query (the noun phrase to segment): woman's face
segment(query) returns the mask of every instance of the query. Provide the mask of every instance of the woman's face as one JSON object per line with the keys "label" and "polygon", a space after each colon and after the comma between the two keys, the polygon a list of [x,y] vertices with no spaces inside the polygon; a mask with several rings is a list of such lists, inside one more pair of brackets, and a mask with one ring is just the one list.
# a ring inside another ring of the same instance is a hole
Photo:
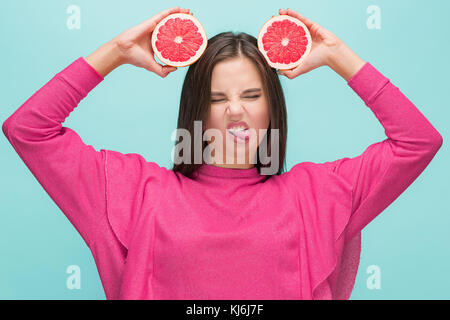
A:
{"label": "woman's face", "polygon": [[[220,167],[249,168],[255,165],[255,156],[258,147],[266,132],[259,129],[268,129],[270,122],[270,115],[268,102],[258,70],[251,60],[245,57],[237,57],[223,61],[215,65],[212,73],[211,86],[210,107],[208,116],[203,130],[214,128],[220,131],[222,140],[214,141],[214,148],[210,145],[213,150],[211,154],[215,159],[211,162]],[[249,130],[243,133],[233,130],[226,129],[237,124],[241,121]],[[217,148],[217,143],[222,143],[222,149]]]}

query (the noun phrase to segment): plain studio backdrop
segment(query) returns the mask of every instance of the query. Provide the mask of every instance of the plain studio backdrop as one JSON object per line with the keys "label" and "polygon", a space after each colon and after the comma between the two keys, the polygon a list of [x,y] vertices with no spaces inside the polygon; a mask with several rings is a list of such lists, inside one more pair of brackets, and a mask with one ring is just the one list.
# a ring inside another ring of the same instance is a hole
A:
{"label": "plain studio backdrop", "polygon": [[[450,114],[448,99],[449,82],[448,41],[450,1],[438,0],[430,2],[407,0],[276,1],[237,1],[217,2],[204,0],[175,2],[86,0],[66,1],[4,0],[0,12],[0,29],[2,45],[0,64],[1,105],[0,118],[2,122],[57,73],[81,56],[85,57],[118,34],[167,8],[179,5],[190,9],[203,25],[209,38],[222,31],[243,31],[256,36],[263,23],[282,8],[292,8],[333,32],[361,57],[380,71],[410,99],[443,136],[444,144],[432,162],[412,185],[380,215],[363,230],[361,262],[351,299],[449,299],[450,239],[449,170],[450,156],[448,147]],[[90,251],[75,229],[35,179],[2,133],[0,140],[0,195],[1,199],[0,248],[0,299],[106,299]],[[141,154],[147,159],[167,168],[171,167],[171,154],[174,143],[169,137],[176,127],[181,87],[187,68],[181,68],[164,79],[143,69],[125,64],[113,72],[81,102],[63,125],[74,129],[86,143],[94,147]],[[281,77],[287,102],[288,118],[287,169],[302,161],[322,162],[360,155],[370,144],[386,139],[384,129],[371,111],[341,77],[325,66],[293,80]],[[81,288],[72,288],[69,281],[78,271]]]}

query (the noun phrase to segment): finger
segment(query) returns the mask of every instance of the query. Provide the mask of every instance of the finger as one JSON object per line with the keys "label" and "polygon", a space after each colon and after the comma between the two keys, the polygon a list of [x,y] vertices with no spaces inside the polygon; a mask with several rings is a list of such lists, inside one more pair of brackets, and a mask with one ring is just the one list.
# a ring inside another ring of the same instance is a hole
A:
{"label": "finger", "polygon": [[154,58],[150,58],[148,62],[148,65],[144,68],[147,69],[149,71],[153,72],[162,77],[165,77],[167,74],[167,72],[162,64],[158,63]]}
{"label": "finger", "polygon": [[140,32],[147,32],[152,31],[157,24],[159,22],[163,19],[171,14],[180,12],[187,13],[186,10],[189,11],[189,9],[182,9],[178,6],[168,9],[167,9],[157,14],[151,18],[143,22],[136,26],[136,29]]}
{"label": "finger", "polygon": [[165,65],[164,67],[163,65],[164,70],[166,73],[167,74],[168,74],[177,70],[178,69],[177,67]]}
{"label": "finger", "polygon": [[181,8],[180,11],[180,13],[192,14],[190,12],[190,9],[186,8]]}
{"label": "finger", "polygon": [[[289,8],[286,10],[284,10],[280,9],[280,14],[286,14],[288,15],[296,18],[303,22],[308,28],[311,28],[314,24],[315,22],[305,17],[299,13]],[[282,12],[284,13],[281,13]]]}
{"label": "finger", "polygon": [[152,59],[149,62],[149,67],[147,68],[146,69],[155,73],[164,78],[170,73],[178,69],[175,67],[167,65],[163,65],[157,62],[156,60]]}
{"label": "finger", "polygon": [[181,8],[178,6],[163,11],[153,17],[158,23],[160,21],[169,15],[175,13],[189,13],[189,9],[185,8]]}
{"label": "finger", "polygon": [[286,70],[279,70],[278,73],[285,76],[290,79],[293,79],[302,74],[306,72],[305,71],[304,65],[300,65],[292,69]]}
{"label": "finger", "polygon": [[167,66],[163,66],[163,69],[162,74],[158,74],[163,78],[167,77],[170,73],[176,70],[176,68]]}
{"label": "finger", "polygon": [[278,72],[281,76],[282,75],[290,79],[292,79],[296,77],[296,76],[292,70],[281,70]]}

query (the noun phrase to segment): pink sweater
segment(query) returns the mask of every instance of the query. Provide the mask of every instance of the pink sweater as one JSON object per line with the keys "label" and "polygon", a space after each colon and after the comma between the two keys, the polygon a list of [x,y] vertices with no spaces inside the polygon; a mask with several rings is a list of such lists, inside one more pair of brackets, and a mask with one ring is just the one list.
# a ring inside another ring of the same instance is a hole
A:
{"label": "pink sweater", "polygon": [[83,142],[76,132],[61,125],[83,98],[104,79],[81,57],[60,72],[32,96],[3,123],[3,132],[17,153],[45,190],[78,231],[93,254],[107,299],[349,299],[359,264],[362,229],[398,197],[423,171],[442,145],[443,138],[417,108],[384,76],[367,62],[347,83],[372,111],[383,126],[388,139],[370,145],[360,156],[323,163],[304,162],[294,165],[288,172],[272,177],[259,175],[257,169],[231,169],[203,165],[194,180],[155,164],[134,153],[128,154],[102,149],[98,151]]}

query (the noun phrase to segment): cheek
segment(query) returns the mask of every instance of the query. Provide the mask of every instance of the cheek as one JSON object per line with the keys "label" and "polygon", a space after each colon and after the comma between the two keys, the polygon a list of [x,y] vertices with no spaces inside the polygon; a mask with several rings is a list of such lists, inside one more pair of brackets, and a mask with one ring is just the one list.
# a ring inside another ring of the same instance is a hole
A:
{"label": "cheek", "polygon": [[264,129],[268,128],[270,120],[270,114],[269,109],[267,104],[260,104],[262,105],[255,106],[253,113],[252,111],[253,117],[253,122],[256,128],[263,129]]}
{"label": "cheek", "polygon": [[205,128],[217,128],[219,123],[220,116],[217,110],[214,109],[216,108],[211,107],[206,118],[204,125]]}
{"label": "cheek", "polygon": [[223,137],[225,138],[225,133],[227,132],[222,128],[223,126],[224,118],[223,111],[219,110],[219,108],[214,108],[214,105],[209,111],[209,112],[203,124],[203,132],[204,132],[209,129],[212,129],[208,132],[207,137],[211,137],[211,135],[215,135],[217,134],[215,130],[219,129],[220,130]]}

